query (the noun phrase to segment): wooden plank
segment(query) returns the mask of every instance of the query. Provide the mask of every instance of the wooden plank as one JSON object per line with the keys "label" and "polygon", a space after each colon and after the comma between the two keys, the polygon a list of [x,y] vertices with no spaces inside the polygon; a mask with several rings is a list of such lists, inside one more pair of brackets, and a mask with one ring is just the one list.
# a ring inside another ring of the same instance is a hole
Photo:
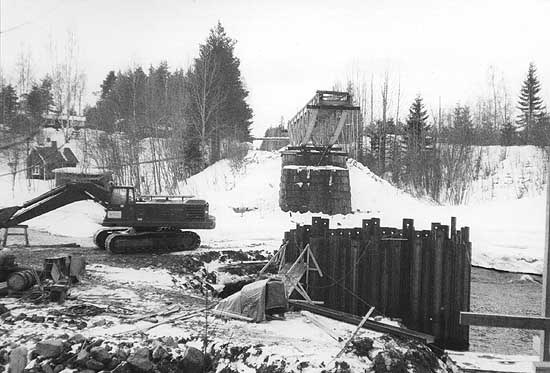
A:
{"label": "wooden plank", "polygon": [[367,313],[360,322],[355,330],[350,337],[345,343],[341,350],[337,353],[336,358],[339,358],[345,350],[346,348],[353,339],[357,334],[362,327],[363,327],[370,316],[373,312],[375,308],[371,307]]}
{"label": "wooden plank", "polygon": [[319,110],[317,109],[312,109],[311,111],[311,115],[309,118],[308,124],[307,125],[307,129],[304,138],[300,141],[300,145],[305,145],[310,141],[313,130],[315,126]]}
{"label": "wooden plank", "polygon": [[[426,344],[433,343],[435,338],[431,335],[405,328],[398,327],[371,320],[367,320],[364,325],[363,328],[383,333],[386,333],[399,336],[412,338]],[[307,302],[290,299],[288,303],[300,309],[305,310],[327,317],[351,324],[356,325],[361,321],[361,317],[347,313],[333,310],[329,308],[317,305],[308,304]]]}
{"label": "wooden plank", "polygon": [[338,140],[338,138],[339,138],[348,116],[348,112],[347,110],[343,110],[340,117],[338,124],[333,135],[330,139],[328,145],[331,146],[335,144]]}
{"label": "wooden plank", "polygon": [[543,317],[529,316],[504,315],[502,314],[486,314],[470,312],[460,312],[460,324],[464,325],[477,326],[496,327],[520,329],[539,330],[546,330],[550,331],[550,318]]}

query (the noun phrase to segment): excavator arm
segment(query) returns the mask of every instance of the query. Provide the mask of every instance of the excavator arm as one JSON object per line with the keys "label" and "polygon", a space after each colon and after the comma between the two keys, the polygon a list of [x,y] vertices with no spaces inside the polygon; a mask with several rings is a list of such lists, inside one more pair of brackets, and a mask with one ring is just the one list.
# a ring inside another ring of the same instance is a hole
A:
{"label": "excavator arm", "polygon": [[51,190],[25,203],[21,206],[14,206],[0,209],[0,228],[5,228],[17,225],[21,223],[74,202],[84,200],[92,200],[104,206],[108,204],[111,194],[111,189],[107,186],[98,184],[91,182],[71,182]]}

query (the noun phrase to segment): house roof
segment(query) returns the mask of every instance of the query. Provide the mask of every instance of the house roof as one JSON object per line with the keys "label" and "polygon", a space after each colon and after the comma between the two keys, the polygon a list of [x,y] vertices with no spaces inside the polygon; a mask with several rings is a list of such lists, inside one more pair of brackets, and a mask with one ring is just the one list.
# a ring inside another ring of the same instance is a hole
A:
{"label": "house roof", "polygon": [[65,159],[68,163],[75,164],[79,163],[78,162],[78,160],[70,148],[67,147],[63,149],[63,155]]}
{"label": "house roof", "polygon": [[66,147],[61,151],[55,147],[49,146],[38,146],[34,148],[34,149],[45,164],[52,164],[58,166],[62,165],[65,163],[74,164],[78,164],[78,160],[74,154],[71,149]]}
{"label": "house roof", "polygon": [[65,162],[65,159],[61,153],[55,148],[50,146],[48,147],[35,147],[34,149],[38,154],[45,164],[61,164]]}

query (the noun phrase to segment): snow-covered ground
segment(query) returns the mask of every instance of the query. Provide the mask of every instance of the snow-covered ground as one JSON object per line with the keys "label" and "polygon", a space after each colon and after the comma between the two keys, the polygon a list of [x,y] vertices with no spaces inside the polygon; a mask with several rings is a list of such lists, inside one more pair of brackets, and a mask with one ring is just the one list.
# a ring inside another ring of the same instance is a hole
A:
{"label": "snow-covered ground", "polygon": [[[353,160],[349,162],[353,214],[331,216],[332,227],[360,226],[361,219],[379,217],[384,226],[401,226],[402,218],[414,218],[416,229],[429,229],[431,222],[449,224],[452,216],[457,217],[458,226],[470,226],[473,247],[473,265],[518,272],[541,273],[544,244],[545,204],[543,180],[544,158],[542,151],[532,147],[489,147],[483,151],[482,163],[487,171],[473,186],[469,194],[470,204],[455,206],[442,206],[428,200],[418,199],[398,189],[372,173],[368,168]],[[309,224],[314,214],[283,213],[278,206],[281,161],[279,153],[251,151],[242,166],[237,168],[228,160],[221,160],[178,186],[182,194],[193,194],[209,201],[212,214],[217,218],[216,230],[200,232],[203,244],[213,247],[241,248],[262,246],[270,250],[279,246],[285,230],[292,228],[296,223]],[[99,226],[104,214],[102,207],[89,201],[75,203],[29,221],[31,227],[62,235],[81,237],[91,236]],[[23,174],[18,174],[13,192],[11,175],[0,177],[0,190],[3,196],[0,206],[16,205],[53,187],[51,181],[33,181],[29,189]],[[0,175],[10,172],[5,162],[0,160]],[[241,214],[234,211],[244,207],[250,211]]]}

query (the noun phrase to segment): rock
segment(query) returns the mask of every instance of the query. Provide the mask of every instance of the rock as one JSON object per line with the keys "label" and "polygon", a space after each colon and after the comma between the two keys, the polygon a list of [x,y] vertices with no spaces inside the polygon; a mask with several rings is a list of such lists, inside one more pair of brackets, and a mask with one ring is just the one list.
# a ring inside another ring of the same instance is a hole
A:
{"label": "rock", "polygon": [[55,357],[61,354],[64,348],[63,341],[59,339],[48,339],[50,340],[45,340],[36,344],[36,350],[40,356],[44,358]]}
{"label": "rock", "polygon": [[128,359],[129,353],[125,348],[121,347],[119,347],[115,352],[116,357],[120,359],[118,360],[124,361]]}
{"label": "rock", "polygon": [[31,350],[28,356],[29,358],[29,360],[33,360],[37,358],[39,355],[37,351],[33,349],[34,350]]}
{"label": "rock", "polygon": [[9,361],[9,354],[7,350],[5,349],[0,349],[0,365],[4,365],[8,363]]}
{"label": "rock", "polygon": [[87,327],[87,323],[83,321],[82,321],[78,323],[77,326],[78,329],[81,330]]}
{"label": "rock", "polygon": [[204,368],[204,356],[202,352],[196,348],[188,346],[183,354],[182,359],[179,368],[186,373],[199,373],[203,372]]}
{"label": "rock", "polygon": [[5,314],[3,313],[9,312],[9,309],[7,307],[6,308],[4,304],[0,304],[0,314]]}
{"label": "rock", "polygon": [[137,369],[141,372],[149,372],[153,370],[154,366],[150,359],[150,351],[146,348],[139,348],[132,354],[131,354],[127,361],[131,366]]}
{"label": "rock", "polygon": [[101,362],[94,359],[89,359],[86,363],[86,367],[95,371],[99,371],[103,369],[104,368],[104,364]]}
{"label": "rock", "polygon": [[32,360],[29,362],[25,368],[25,371],[38,371],[40,367],[40,364],[37,357],[37,359]]}
{"label": "rock", "polygon": [[37,323],[44,323],[46,319],[44,316],[41,316],[34,314],[29,317],[26,318],[27,321]]}
{"label": "rock", "polygon": [[104,341],[103,339],[99,338],[98,338],[89,345],[89,349],[94,348],[92,347],[100,346]]}
{"label": "rock", "polygon": [[104,364],[108,363],[111,359],[111,354],[103,347],[95,346],[97,347],[92,347],[90,350],[90,354],[92,358]]}
{"label": "rock", "polygon": [[49,361],[44,361],[40,366],[41,370],[45,373],[53,373],[53,370],[50,365]]}
{"label": "rock", "polygon": [[169,336],[168,337],[164,337],[162,340],[165,345],[171,347],[178,347],[178,345],[176,341],[175,341],[173,337]]}
{"label": "rock", "polygon": [[9,368],[10,372],[15,373],[22,373],[25,368],[27,364],[27,355],[28,351],[25,347],[21,346],[16,348],[12,350],[9,356]]}
{"label": "rock", "polygon": [[121,361],[117,357],[113,357],[106,365],[106,369],[111,370],[115,369],[120,363]]}
{"label": "rock", "polygon": [[154,349],[152,353],[152,359],[155,360],[161,360],[169,355],[165,348],[161,345],[159,343]]}
{"label": "rock", "polygon": [[104,326],[106,323],[105,319],[101,319],[97,321],[96,321],[91,325],[95,326],[93,327]]}
{"label": "rock", "polygon": [[74,362],[80,365],[83,365],[90,355],[88,351],[84,350],[81,350],[78,354]]}
{"label": "rock", "polygon": [[72,344],[76,344],[81,343],[87,339],[81,334],[76,334],[72,336],[68,339],[68,342]]}
{"label": "rock", "polygon": [[12,316],[10,311],[8,310],[9,311],[0,314],[0,318],[3,319],[11,318]]}
{"label": "rock", "polygon": [[122,363],[118,365],[118,366],[111,370],[112,373],[132,373],[134,370],[130,364],[126,362],[122,362]]}
{"label": "rock", "polygon": [[27,318],[27,315],[24,313],[20,313],[19,315],[15,316],[14,320],[17,321],[22,320]]}
{"label": "rock", "polygon": [[55,366],[53,370],[53,373],[58,373],[65,369],[64,365],[60,364],[59,364]]}
{"label": "rock", "polygon": [[383,351],[376,355],[373,362],[373,368],[374,372],[379,373],[391,372],[392,373],[407,373],[407,364],[404,359],[403,354],[399,351],[395,349],[388,349]]}

